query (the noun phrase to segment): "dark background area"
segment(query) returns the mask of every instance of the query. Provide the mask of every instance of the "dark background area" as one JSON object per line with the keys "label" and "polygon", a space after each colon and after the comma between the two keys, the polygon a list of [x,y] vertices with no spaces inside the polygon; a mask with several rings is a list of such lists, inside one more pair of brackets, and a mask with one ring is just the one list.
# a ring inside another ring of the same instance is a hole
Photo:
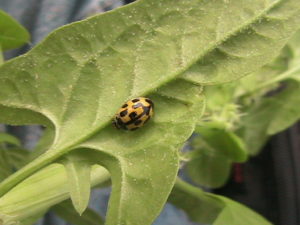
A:
{"label": "dark background area", "polygon": [[249,207],[260,213],[276,225],[300,225],[300,122],[287,130],[280,133],[272,137],[258,156],[252,158],[245,164],[238,165],[238,169],[234,169],[231,178],[225,187],[215,190],[215,193],[225,195],[235,200],[245,204]]}

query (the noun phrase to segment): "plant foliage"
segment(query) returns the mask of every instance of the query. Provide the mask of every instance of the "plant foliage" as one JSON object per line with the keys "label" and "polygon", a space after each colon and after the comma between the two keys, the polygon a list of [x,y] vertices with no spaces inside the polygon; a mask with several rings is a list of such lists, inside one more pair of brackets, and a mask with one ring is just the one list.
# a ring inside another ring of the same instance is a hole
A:
{"label": "plant foliage", "polygon": [[[23,202],[16,203],[18,194],[25,188],[44,190],[49,190],[48,185],[39,185],[44,181],[51,168],[58,167],[56,180],[65,172],[69,183],[62,190],[70,195],[75,208],[80,214],[86,209],[90,190],[89,174],[93,173],[91,167],[96,164],[104,167],[110,172],[112,183],[112,192],[105,224],[110,225],[129,225],[151,224],[159,213],[173,188],[179,167],[179,156],[178,151],[194,130],[204,109],[203,85],[228,82],[240,78],[270,62],[300,25],[300,6],[296,0],[256,0],[208,1],[190,0],[174,1],[141,0],[133,4],[62,27],[54,31],[42,42],[26,54],[3,64],[0,68],[0,122],[14,125],[39,124],[47,127],[47,133],[38,147],[38,157],[0,184],[0,224],[7,224],[24,220],[29,217],[37,215],[62,198],[36,205]],[[110,123],[115,113],[123,103],[132,98],[146,96],[152,99],[155,105],[155,116],[146,126],[134,132],[117,131]],[[225,138],[229,136],[233,141],[226,146],[238,146],[238,151],[233,151],[228,147],[225,156],[236,161],[242,161],[246,159],[245,151],[235,135],[218,130],[218,135]],[[228,217],[235,211],[237,203],[222,199],[222,204],[226,205],[220,214],[224,220],[233,220],[232,224],[239,224],[240,220],[235,216]],[[264,221],[259,224],[267,224],[264,219],[243,209],[239,209],[248,217],[256,216],[252,221]],[[21,198],[32,198],[32,190]],[[61,193],[61,183],[53,190]],[[210,215],[214,218],[219,218],[217,213]],[[40,199],[49,194],[44,191]],[[212,143],[207,135],[206,139],[212,146]],[[90,183],[94,184],[95,180],[91,179]]]}

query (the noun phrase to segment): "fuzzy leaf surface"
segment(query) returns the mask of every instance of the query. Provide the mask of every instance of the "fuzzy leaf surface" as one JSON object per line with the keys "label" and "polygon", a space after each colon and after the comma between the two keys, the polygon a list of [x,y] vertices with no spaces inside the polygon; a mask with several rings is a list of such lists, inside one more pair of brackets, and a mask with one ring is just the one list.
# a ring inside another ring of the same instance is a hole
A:
{"label": "fuzzy leaf surface", "polygon": [[[185,0],[177,2],[171,1],[142,0],[119,9],[59,28],[27,54],[4,64],[0,67],[0,122],[14,124],[28,124],[35,123],[51,126],[55,132],[52,143],[47,151],[5,181],[0,186],[0,194],[3,195],[19,182],[38,170],[74,149],[91,150],[96,162],[106,167],[112,175],[113,190],[106,222],[107,225],[126,224],[151,224],[160,211],[174,183],[178,168],[178,157],[177,150],[190,135],[199,116],[199,112],[203,112],[203,103],[198,79],[183,77],[186,81],[177,78],[197,62],[201,61],[208,65],[222,63],[218,61],[205,60],[217,51],[242,51],[246,45],[255,46],[255,52],[248,57],[263,55],[257,58],[260,63],[250,64],[253,69],[262,65],[281,48],[287,38],[298,25],[299,13],[299,5],[296,0],[267,1],[255,0],[211,1]],[[148,95],[155,103],[155,116],[145,127],[132,133],[116,130],[110,124],[115,113],[123,103],[132,98]],[[255,26],[255,34],[259,31],[259,41],[249,42],[253,36],[237,35],[242,31],[263,20],[267,13],[272,27]],[[227,74],[229,80],[238,78],[247,72],[250,61],[238,57],[235,66],[240,69]],[[270,38],[260,38],[270,33],[280,39],[273,42],[270,50]],[[222,53],[217,55],[230,64],[230,58],[224,57]],[[147,210],[140,212],[140,209],[147,201]],[[204,76],[207,82],[214,82],[213,78]],[[249,40],[239,45],[241,39]]]}
{"label": "fuzzy leaf surface", "polygon": [[[225,16],[227,18],[219,17],[214,18],[217,24],[214,35],[211,39],[217,41],[218,45],[212,43],[213,47],[208,45],[211,48],[208,54],[200,58],[198,62],[192,65],[183,75],[183,78],[203,84],[218,84],[234,80],[253,72],[269,62],[280,53],[280,51],[299,27],[298,25],[300,21],[299,14],[299,3],[295,0],[284,0],[278,1],[274,1],[269,1],[270,5],[263,10],[260,14],[242,13],[235,14],[235,9]],[[234,3],[236,7],[244,8],[245,4],[253,4],[262,9],[262,5],[267,3],[264,1],[257,2],[249,1],[240,1]],[[223,35],[226,29],[235,29],[235,23],[241,28],[236,30],[231,34],[231,38],[225,35],[225,40]],[[234,18],[235,22],[231,22],[232,27],[228,27],[226,23],[228,19]],[[222,4],[221,1],[208,1],[207,4],[218,4]],[[228,7],[227,3],[217,7],[222,11],[222,7]]]}
{"label": "fuzzy leaf surface", "polygon": [[90,194],[91,184],[90,186],[91,166],[88,161],[85,160],[85,158],[78,154],[70,154],[68,155],[67,155],[65,160],[63,160],[63,163],[65,167],[67,173],[68,179],[68,183],[71,199],[75,209],[81,215],[87,207],[88,205]]}

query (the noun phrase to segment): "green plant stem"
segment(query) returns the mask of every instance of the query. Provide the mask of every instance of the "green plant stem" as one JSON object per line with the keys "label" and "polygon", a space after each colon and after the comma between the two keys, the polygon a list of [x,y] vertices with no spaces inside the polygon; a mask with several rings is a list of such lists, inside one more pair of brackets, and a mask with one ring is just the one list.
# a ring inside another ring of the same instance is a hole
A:
{"label": "green plant stem", "polygon": [[[66,184],[67,176],[63,165],[56,163],[48,166],[28,178],[28,180],[21,183],[9,191],[6,195],[1,198],[0,205],[0,225],[1,223],[1,219],[4,220],[3,224],[9,224],[13,218],[13,220],[20,221],[34,215],[46,210],[50,207],[69,198],[70,197],[68,185]],[[110,179],[110,175],[108,171],[99,165],[93,165],[91,173],[91,186],[93,187],[103,183]],[[24,194],[24,190],[26,190],[26,194]]]}

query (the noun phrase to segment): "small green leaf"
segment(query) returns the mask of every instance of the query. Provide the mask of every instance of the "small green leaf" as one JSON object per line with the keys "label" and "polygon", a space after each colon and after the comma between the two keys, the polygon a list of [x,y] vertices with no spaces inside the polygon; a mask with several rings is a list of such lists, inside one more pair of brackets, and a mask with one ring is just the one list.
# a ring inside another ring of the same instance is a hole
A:
{"label": "small green leaf", "polygon": [[280,94],[275,96],[269,103],[271,105],[272,103],[270,103],[273,99],[273,107],[274,113],[271,122],[267,130],[267,135],[273,135],[287,128],[298,121],[300,118],[300,107],[294,107],[300,104],[300,81],[288,80],[282,85],[286,85],[286,89]]}
{"label": "small green leaf", "polygon": [[14,145],[20,147],[21,145],[20,141],[15,137],[9,134],[5,133],[0,133],[0,143],[5,143]]}
{"label": "small green leaf", "polygon": [[193,186],[181,180],[177,180],[176,184],[172,193],[170,196],[169,201],[185,211],[189,216],[192,221],[200,223],[205,223],[215,225],[271,225],[271,223],[264,218],[247,207],[241,204],[229,199],[225,197],[202,191],[201,189]]}
{"label": "small green leaf", "polygon": [[205,142],[217,152],[225,156],[230,160],[234,162],[244,162],[247,160],[248,154],[247,156],[247,151],[244,144],[242,139],[241,139],[234,133],[230,131],[228,131],[224,129],[213,128],[209,127],[205,127],[205,123],[201,126],[197,126],[195,130]]}
{"label": "small green leaf", "polygon": [[210,150],[203,149],[197,150],[197,152],[191,160],[187,162],[185,168],[188,174],[192,179],[195,183],[208,187],[213,188],[217,188],[223,186],[228,179],[231,171],[232,161],[225,156],[221,154],[216,153]]}
{"label": "small green leaf", "polygon": [[103,220],[100,215],[98,215],[95,211],[90,208],[88,208],[84,211],[82,215],[80,217],[78,214],[74,209],[72,203],[69,201],[65,201],[57,205],[52,208],[56,214],[66,221],[74,225],[102,225],[104,224]]}
{"label": "small green leaf", "polygon": [[300,82],[293,80],[289,80],[284,84],[285,88],[278,93],[268,97],[263,98],[249,109],[248,113],[243,118],[242,123],[241,136],[244,140],[251,154],[257,154],[261,148],[265,143],[269,136],[274,134],[287,128],[292,124],[299,120],[300,116],[300,112],[299,107],[294,107],[300,104],[300,99],[299,95],[300,91]]}
{"label": "small green leaf", "polygon": [[9,15],[3,11],[1,9],[0,12],[0,45],[3,51],[19,47],[28,42],[30,36],[26,29],[22,26],[14,19]]}
{"label": "small green leaf", "polygon": [[86,160],[84,156],[79,153],[73,153],[67,155],[63,161],[67,174],[68,185],[72,202],[77,212],[81,215],[84,211],[87,208],[90,196],[90,190],[91,186],[90,185],[91,167],[90,163]]}
{"label": "small green leaf", "polygon": [[174,187],[169,197],[168,201],[173,204],[178,208],[184,210],[192,221],[199,223],[212,224],[214,220],[215,220],[217,216],[222,210],[224,206],[223,202],[216,198],[212,198],[206,194],[199,188],[197,188],[179,179],[177,179]]}
{"label": "small green leaf", "polygon": [[216,188],[224,185],[229,177],[232,163],[235,162],[244,162],[248,156],[243,140],[232,132],[224,129],[221,124],[214,122],[204,122],[200,125],[196,126],[195,133],[198,134],[191,142],[191,146],[193,149],[191,160],[187,162],[185,167],[187,172],[194,182],[207,187]]}
{"label": "small green leaf", "polygon": [[222,196],[211,194],[207,194],[209,195],[216,199],[223,201],[223,202],[225,206],[222,211],[214,222],[213,225],[229,225],[227,224],[234,225],[271,225],[271,223],[257,213],[256,213],[249,208],[239,203]]}

